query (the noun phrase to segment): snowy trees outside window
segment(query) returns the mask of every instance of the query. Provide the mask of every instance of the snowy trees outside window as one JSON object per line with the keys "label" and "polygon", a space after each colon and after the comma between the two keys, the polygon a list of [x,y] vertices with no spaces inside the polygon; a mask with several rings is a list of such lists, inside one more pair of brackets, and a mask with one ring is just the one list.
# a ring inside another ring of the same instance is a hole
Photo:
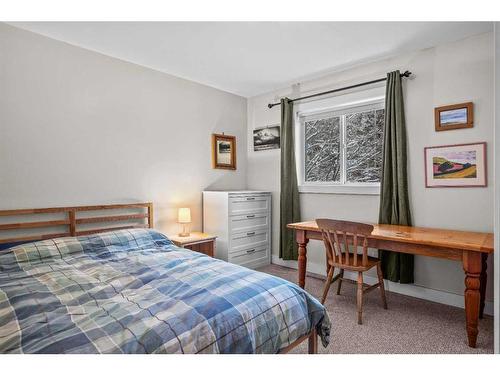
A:
{"label": "snowy trees outside window", "polygon": [[303,117],[304,144],[303,175],[304,183],[354,184],[379,183],[381,175],[384,116],[383,102],[370,105],[365,105],[355,108],[350,107],[344,111],[331,112],[323,115],[313,115]]}
{"label": "snowy trees outside window", "polygon": [[346,178],[347,182],[380,182],[382,163],[383,130],[384,120],[384,109],[368,111],[350,114],[346,115]]}
{"label": "snowy trees outside window", "polygon": [[316,119],[309,121],[305,121],[305,181],[329,181],[340,182],[340,170],[341,164],[340,155],[341,151],[340,142],[340,117],[329,117],[331,118]]}

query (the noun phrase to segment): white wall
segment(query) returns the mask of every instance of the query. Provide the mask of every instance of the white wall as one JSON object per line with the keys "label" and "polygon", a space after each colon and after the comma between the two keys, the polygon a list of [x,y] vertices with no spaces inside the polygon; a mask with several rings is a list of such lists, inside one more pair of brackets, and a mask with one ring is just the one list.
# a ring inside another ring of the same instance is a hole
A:
{"label": "white wall", "polygon": [[[397,69],[413,71],[413,78],[404,82],[409,151],[408,169],[414,225],[418,226],[493,232],[493,162],[488,164],[488,188],[461,188],[425,189],[423,151],[425,146],[442,145],[481,141],[488,141],[488,160],[493,161],[493,33],[487,33],[457,42],[360,66],[296,85],[290,88],[251,98],[248,103],[248,188],[273,191],[273,258],[277,262],[279,237],[279,150],[254,152],[252,145],[252,130],[256,127],[278,123],[280,119],[279,105],[269,110],[266,105],[283,96],[294,97],[383,77],[389,71]],[[463,305],[464,276],[460,263],[432,258],[417,257],[415,261],[415,286],[389,286],[394,290],[456,305]],[[301,194],[302,220],[311,220],[318,217],[330,217],[357,221],[376,222],[378,218],[379,196],[320,194]],[[436,133],[434,129],[434,106],[458,103],[473,100],[475,108],[474,128]],[[324,274],[325,264],[324,251],[319,241],[312,241],[308,247],[308,270]],[[492,301],[493,261],[489,259],[489,281],[487,300]],[[486,308],[491,312],[491,302]]]}
{"label": "white wall", "polygon": [[500,354],[500,275],[498,271],[500,268],[500,255],[499,251],[500,247],[500,182],[499,178],[500,174],[500,22],[495,22],[494,28],[495,36],[494,35],[495,48],[495,119],[494,117],[495,125],[494,137],[495,143],[495,216],[495,241],[494,266],[497,271],[494,278],[494,293],[495,297],[494,302],[494,347],[495,353]]}
{"label": "white wall", "polygon": [[[137,201],[154,201],[155,207],[156,227],[167,232],[178,232],[175,220],[177,206],[192,207],[193,229],[201,229],[201,191],[206,188],[246,188],[246,99],[241,97],[73,46],[0,23],[0,209],[42,207]],[[211,170],[211,135],[215,131],[237,136],[237,171]]]}

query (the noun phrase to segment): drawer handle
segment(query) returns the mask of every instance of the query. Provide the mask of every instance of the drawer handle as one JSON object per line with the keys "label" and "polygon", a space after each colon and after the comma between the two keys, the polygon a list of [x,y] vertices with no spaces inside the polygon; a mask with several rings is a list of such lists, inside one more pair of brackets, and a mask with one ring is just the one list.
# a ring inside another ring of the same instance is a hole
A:
{"label": "drawer handle", "polygon": [[255,200],[255,198],[253,197],[250,197],[246,198],[246,200]]}
{"label": "drawer handle", "polygon": [[247,232],[247,236],[251,236],[255,235],[255,232]]}
{"label": "drawer handle", "polygon": [[249,249],[251,250],[247,250],[246,253],[251,253],[255,252],[255,249]]}
{"label": "drawer handle", "polygon": [[248,215],[245,217],[249,218],[253,218],[256,216],[254,215]]}

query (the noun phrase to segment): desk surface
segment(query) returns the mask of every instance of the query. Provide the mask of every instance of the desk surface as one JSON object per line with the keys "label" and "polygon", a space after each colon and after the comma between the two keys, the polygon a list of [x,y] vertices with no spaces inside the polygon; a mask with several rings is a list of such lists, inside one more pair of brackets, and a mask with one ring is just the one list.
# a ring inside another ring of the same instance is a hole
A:
{"label": "desk surface", "polygon": [[[400,242],[428,245],[463,250],[476,251],[486,253],[493,253],[494,246],[493,233],[488,233],[461,231],[442,229],[404,226],[383,224],[372,224],[374,228],[370,238]],[[319,229],[315,221],[304,222],[288,224],[287,227],[292,229],[319,232]]]}

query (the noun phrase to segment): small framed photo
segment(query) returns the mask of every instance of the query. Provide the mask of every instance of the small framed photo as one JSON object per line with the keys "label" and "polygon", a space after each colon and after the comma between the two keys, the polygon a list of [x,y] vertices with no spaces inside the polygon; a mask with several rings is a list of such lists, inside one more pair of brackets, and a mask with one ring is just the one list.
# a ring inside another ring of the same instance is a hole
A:
{"label": "small framed photo", "polygon": [[473,128],[473,102],[468,102],[466,103],[458,104],[439,107],[435,108],[435,131],[441,131],[466,128]]}
{"label": "small framed photo", "polygon": [[453,145],[430,147],[426,147],[424,151],[425,161],[425,169],[426,187],[483,187],[487,186],[486,142]]}
{"label": "small framed photo", "polygon": [[236,140],[235,136],[231,136],[222,134],[212,134],[212,165],[214,169],[223,169],[236,170]]}
{"label": "small framed photo", "polygon": [[280,149],[280,125],[272,125],[266,127],[258,128],[253,130],[253,135],[254,151],[258,151],[274,149]]}

